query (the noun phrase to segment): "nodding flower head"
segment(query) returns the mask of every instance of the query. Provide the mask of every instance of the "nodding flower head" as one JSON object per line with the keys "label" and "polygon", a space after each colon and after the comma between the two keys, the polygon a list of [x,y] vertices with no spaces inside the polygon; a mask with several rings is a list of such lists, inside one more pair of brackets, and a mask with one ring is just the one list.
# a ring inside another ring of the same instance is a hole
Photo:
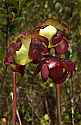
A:
{"label": "nodding flower head", "polygon": [[37,64],[38,63],[47,55],[48,55],[48,50],[47,45],[48,47],[48,39],[42,36],[34,34],[32,37],[29,51],[29,57],[31,58],[32,62]]}
{"label": "nodding flower head", "polygon": [[6,65],[10,65],[12,69],[18,72],[22,72],[20,71],[19,70],[19,69],[22,70],[18,67],[21,67],[24,71],[24,68],[23,67],[29,62],[28,53],[31,40],[31,38],[30,34],[25,34],[27,33],[23,34],[22,33],[20,34],[16,37],[14,39],[9,45],[6,50],[5,59],[4,57],[4,62]]}
{"label": "nodding flower head", "polygon": [[56,55],[64,54],[68,51],[69,47],[69,42],[66,38],[64,33],[62,31],[58,31],[55,27],[51,25],[47,25],[46,27],[40,27],[40,30],[38,32],[39,35],[44,37],[45,38],[49,39],[48,40],[48,48],[51,48],[49,49],[54,48]]}
{"label": "nodding flower head", "polygon": [[[61,59],[59,55],[63,55],[67,52],[69,47],[69,43],[67,39],[66,39],[64,34],[62,31],[58,31],[58,29],[51,25],[48,25],[41,27],[37,30],[31,33],[25,32],[20,33],[10,45],[8,46],[5,57],[4,62],[6,65],[10,65],[13,70],[18,72],[23,73],[26,63],[27,65],[30,61],[31,62],[38,65],[36,70],[36,74],[39,72],[41,72],[41,77],[42,75],[43,80],[47,80],[48,78],[49,77],[53,79],[56,83],[60,83],[64,82],[68,75],[70,76],[72,75],[74,70],[75,70],[75,64],[69,60]],[[51,52],[52,48],[55,51]]]}
{"label": "nodding flower head", "polygon": [[66,60],[61,60],[58,58],[54,57],[50,57],[46,59],[39,64],[41,65],[38,65],[36,73],[42,72],[41,73],[42,78],[45,82],[48,78],[51,78],[56,84],[60,83],[59,84],[65,81],[69,74],[69,76],[71,76],[75,70],[75,64],[73,62]]}
{"label": "nodding flower head", "polygon": [[49,42],[51,40],[52,36],[56,34],[57,33],[57,29],[53,26],[51,25],[49,25],[44,28],[40,29],[39,34],[40,35],[45,37],[48,38]]}
{"label": "nodding flower head", "polygon": [[57,32],[57,34],[52,37],[51,45],[54,46],[54,47],[56,54],[64,54],[68,51],[69,45],[69,41],[67,40],[62,32]]}

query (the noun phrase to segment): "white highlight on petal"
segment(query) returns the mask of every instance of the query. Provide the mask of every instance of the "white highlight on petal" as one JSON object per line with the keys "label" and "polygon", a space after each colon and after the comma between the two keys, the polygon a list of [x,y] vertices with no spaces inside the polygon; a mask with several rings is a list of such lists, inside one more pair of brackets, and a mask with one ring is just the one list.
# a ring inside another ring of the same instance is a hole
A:
{"label": "white highlight on petal", "polygon": [[53,68],[54,66],[55,68],[56,62],[54,62],[49,64],[49,69]]}

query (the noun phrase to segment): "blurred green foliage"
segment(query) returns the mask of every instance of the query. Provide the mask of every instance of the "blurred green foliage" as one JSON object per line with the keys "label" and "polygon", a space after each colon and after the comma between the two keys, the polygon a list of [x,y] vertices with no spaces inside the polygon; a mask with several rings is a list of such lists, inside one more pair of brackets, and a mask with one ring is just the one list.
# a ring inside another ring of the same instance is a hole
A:
{"label": "blurred green foliage", "polygon": [[[69,40],[71,45],[72,50],[71,48],[70,58],[76,63],[77,71],[72,80],[68,80],[63,84],[62,99],[62,116],[63,122],[65,125],[72,124],[71,107],[72,106],[71,99],[75,100],[74,101],[73,103],[74,111],[74,121],[76,125],[81,125],[81,95],[81,80],[80,82],[81,76],[81,0],[69,0],[71,1],[65,0],[15,0],[0,0],[0,72],[3,76],[3,80],[0,80],[0,118],[6,111],[9,121],[9,125],[11,122],[11,113],[12,115],[11,106],[11,102],[12,102],[11,98],[10,93],[12,90],[12,86],[11,82],[10,71],[6,71],[6,68],[3,63],[3,60],[6,48],[8,44],[8,39],[9,39],[17,33],[19,32],[32,30],[37,24],[46,19],[55,17],[63,21],[69,25],[70,27],[68,34],[66,34]],[[49,87],[49,82],[51,85],[52,81],[50,79],[45,83],[44,84],[39,75],[38,75],[34,78],[32,77],[34,68],[35,68],[35,65],[29,64],[26,67],[25,74],[23,78],[22,79],[18,73],[17,80],[17,86],[18,92],[17,94],[18,98],[17,105],[23,125],[32,125],[30,124],[39,125],[47,125],[48,123],[48,117],[46,120],[45,115],[48,116],[51,121],[50,125],[54,125],[53,121],[57,122],[56,121],[55,115],[56,117],[55,103],[50,106],[46,107],[47,98],[51,97],[51,99],[54,99],[54,103],[56,101],[55,96],[55,89]],[[8,107],[3,113],[4,103]],[[51,111],[53,111],[51,116],[49,115]],[[4,84],[4,83],[6,80],[6,88]],[[2,97],[5,96],[5,98]],[[73,86],[72,84],[73,81]],[[6,99],[6,104],[5,102]]]}

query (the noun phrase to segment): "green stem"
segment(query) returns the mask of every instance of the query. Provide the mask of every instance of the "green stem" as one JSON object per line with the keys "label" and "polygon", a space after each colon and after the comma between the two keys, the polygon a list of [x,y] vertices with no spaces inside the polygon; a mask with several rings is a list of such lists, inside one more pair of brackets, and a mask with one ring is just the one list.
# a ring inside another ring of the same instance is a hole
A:
{"label": "green stem", "polygon": [[13,89],[13,100],[12,109],[13,113],[12,118],[13,125],[16,125],[16,72],[12,72],[12,77]]}
{"label": "green stem", "polygon": [[57,104],[57,125],[61,125],[61,85],[62,84],[58,83],[56,85],[56,96],[57,102],[56,100]]}

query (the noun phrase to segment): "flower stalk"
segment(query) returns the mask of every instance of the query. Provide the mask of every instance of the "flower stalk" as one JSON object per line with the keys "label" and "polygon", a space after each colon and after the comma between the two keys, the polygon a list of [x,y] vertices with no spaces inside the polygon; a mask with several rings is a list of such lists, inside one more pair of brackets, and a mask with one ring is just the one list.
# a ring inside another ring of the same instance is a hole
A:
{"label": "flower stalk", "polygon": [[13,90],[13,97],[12,110],[12,121],[13,125],[16,125],[16,72],[13,71],[12,74],[12,78]]}
{"label": "flower stalk", "polygon": [[57,106],[57,125],[61,125],[61,84],[56,84],[56,96],[57,102],[56,100]]}

